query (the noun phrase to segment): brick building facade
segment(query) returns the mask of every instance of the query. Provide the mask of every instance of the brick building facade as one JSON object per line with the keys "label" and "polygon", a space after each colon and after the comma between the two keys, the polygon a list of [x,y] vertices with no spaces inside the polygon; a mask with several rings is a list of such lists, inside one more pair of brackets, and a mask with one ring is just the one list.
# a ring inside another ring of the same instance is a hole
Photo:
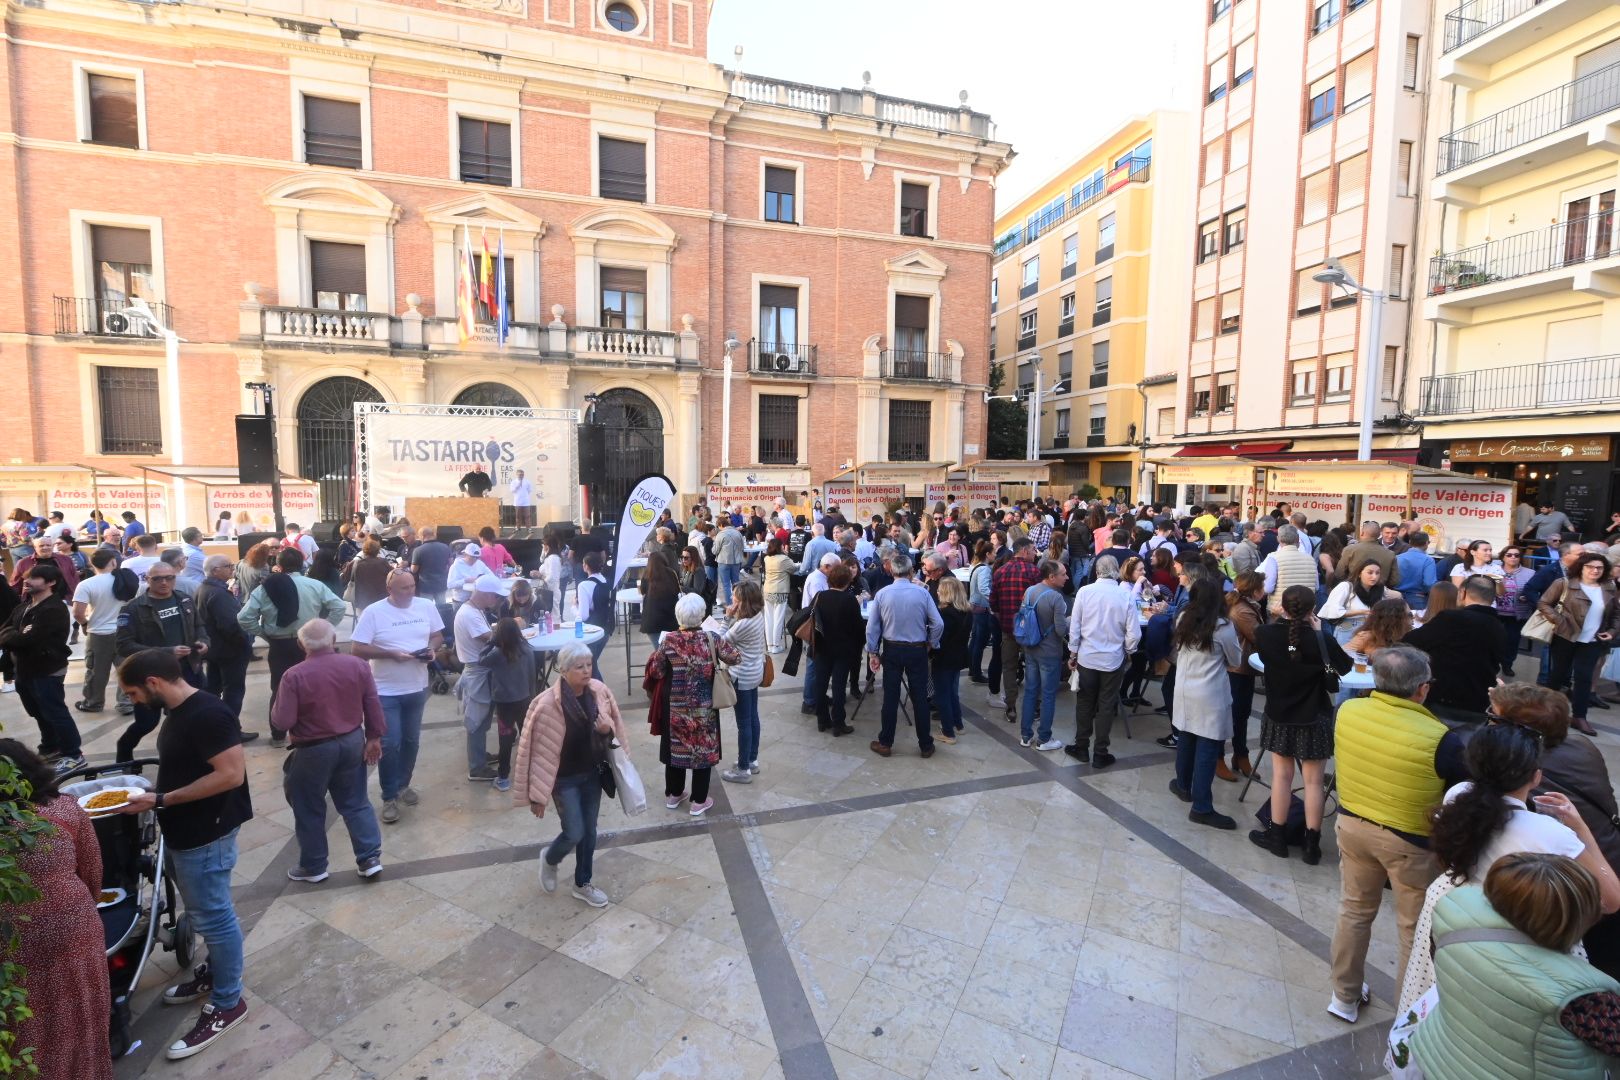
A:
{"label": "brick building facade", "polygon": [[[245,384],[267,380],[278,389],[284,471],[323,481],[323,515],[335,515],[348,497],[347,404],[353,400],[586,408],[590,394],[603,418],[624,428],[606,469],[660,465],[684,492],[695,492],[722,463],[722,373],[727,335],[735,335],[730,463],[799,466],[818,482],[847,460],[969,460],[982,456],[994,181],[1012,155],[983,114],[854,90],[797,85],[722,70],[704,59],[708,4],[683,0],[398,0],[326,8],[293,0],[247,5],[72,0],[47,7],[8,5],[0,166],[0,215],[19,224],[0,238],[0,273],[17,285],[0,315],[0,351],[14,396],[9,466],[72,464],[135,477],[144,463],[173,471],[235,464],[233,416],[254,406]],[[464,346],[454,324],[458,251],[485,240],[508,259],[509,340],[497,346],[490,311]],[[143,316],[138,297],[184,340],[173,362]],[[37,478],[0,478],[0,499],[43,501]],[[181,491],[187,520],[200,519],[200,497]]]}

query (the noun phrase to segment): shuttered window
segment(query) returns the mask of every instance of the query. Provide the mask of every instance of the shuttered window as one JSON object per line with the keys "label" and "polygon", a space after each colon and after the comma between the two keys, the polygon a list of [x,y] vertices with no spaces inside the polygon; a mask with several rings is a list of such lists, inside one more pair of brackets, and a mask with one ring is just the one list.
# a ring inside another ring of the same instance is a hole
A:
{"label": "shuttered window", "polygon": [[1392,401],[1397,398],[1399,351],[1398,346],[1386,346],[1384,352],[1384,361],[1381,376],[1381,397],[1387,401]]}
{"label": "shuttered window", "polygon": [[1231,132],[1229,138],[1227,167],[1230,172],[1247,166],[1250,160],[1251,130],[1250,124],[1246,123],[1234,128]]}
{"label": "shuttered window", "polygon": [[1321,264],[1316,264],[1296,271],[1296,315],[1312,314],[1320,311],[1322,306],[1322,297],[1325,286],[1312,280],[1312,275],[1322,270]]}
{"label": "shuttered window", "polygon": [[1318,361],[1313,358],[1308,360],[1296,361],[1291,365],[1291,405],[1307,405],[1315,403],[1318,373]]}
{"label": "shuttered window", "polygon": [[1328,355],[1325,360],[1325,382],[1323,398],[1324,402],[1348,400],[1352,387],[1353,376],[1352,361],[1352,354],[1345,352]]}
{"label": "shuttered window", "polygon": [[927,461],[929,457],[931,402],[899,399],[892,399],[889,404],[888,458],[892,461]]}
{"label": "shuttered window", "polygon": [[1096,389],[1107,385],[1108,381],[1111,356],[1111,343],[1107,340],[1094,342],[1092,346],[1092,367],[1089,383],[1089,388]]}
{"label": "shuttered window", "polygon": [[465,182],[512,186],[511,128],[510,124],[466,117],[459,117],[459,161],[460,179]]}
{"label": "shuttered window", "polygon": [[1369,51],[1349,61],[1344,70],[1343,112],[1347,113],[1371,101],[1373,85],[1374,61],[1374,53]]}
{"label": "shuttered window", "polygon": [[1224,335],[1237,332],[1241,328],[1242,302],[1242,290],[1238,289],[1222,293],[1220,299],[1220,333]]}
{"label": "shuttered window", "polygon": [[1308,99],[1306,125],[1309,131],[1332,121],[1337,111],[1337,72],[1322,77],[1311,84],[1307,92]]}
{"label": "shuttered window", "polygon": [[1255,40],[1252,36],[1235,45],[1232,55],[1232,78],[1231,84],[1234,89],[1253,79],[1255,60]]}
{"label": "shuttered window", "polygon": [[151,264],[150,233],[143,229],[98,225],[92,227],[92,248],[95,261],[147,266]]}
{"label": "shuttered window", "polygon": [[798,344],[797,321],[799,291],[797,287],[773,285],[760,285],[760,340],[768,346],[794,347]]}
{"label": "shuttered window", "polygon": [[1092,322],[1093,326],[1102,325],[1110,320],[1113,294],[1112,277],[1098,280],[1095,287],[1095,306]]}
{"label": "shuttered window", "polygon": [[1403,60],[1403,87],[1408,90],[1416,90],[1421,54],[1421,39],[1419,35],[1408,34],[1405,39],[1405,48]]}
{"label": "shuttered window", "polygon": [[1335,213],[1363,205],[1366,197],[1367,164],[1368,158],[1367,153],[1363,152],[1338,163],[1337,168],[1338,175]]}
{"label": "shuttered window", "polygon": [[1397,160],[1397,195],[1402,196],[1412,195],[1411,174],[1414,143],[1410,141],[1400,141],[1398,145]]}
{"label": "shuttered window", "polygon": [[921,355],[928,351],[929,333],[930,301],[927,297],[904,295],[896,295],[894,313],[895,325],[895,351]]}
{"label": "shuttered window", "polygon": [[1226,76],[1228,61],[1227,57],[1223,56],[1208,65],[1208,87],[1207,102],[1211,103],[1219,100],[1225,96],[1227,91]]}
{"label": "shuttered window", "polygon": [[[1355,252],[1338,257],[1338,261],[1348,275],[1357,282],[1364,282],[1362,252]],[[1328,289],[1329,307],[1336,308],[1354,306],[1359,300],[1360,294],[1331,285]]]}
{"label": "shuttered window", "polygon": [[1236,393],[1235,378],[1235,373],[1223,373],[1218,378],[1215,407],[1217,415],[1231,414],[1235,409],[1235,397]]}
{"label": "shuttered window", "polygon": [[1229,253],[1243,246],[1246,240],[1246,208],[1240,207],[1226,213],[1223,218],[1223,253]]}
{"label": "shuttered window", "polygon": [[358,102],[334,100],[306,95],[303,99],[304,111],[304,159],[310,164],[359,169],[363,164],[362,121],[361,107]]}
{"label": "shuttered window", "polygon": [[1208,184],[1218,179],[1223,175],[1225,170],[1224,137],[1214,140],[1206,145],[1204,163],[1204,183]]}
{"label": "shuttered window", "polygon": [[764,219],[770,221],[796,223],[796,189],[797,173],[794,169],[771,166],[765,166],[765,196]]}
{"label": "shuttered window", "polygon": [[367,288],[364,245],[311,241],[309,245],[310,257],[311,290],[316,307],[331,310],[367,310],[366,299]]}
{"label": "shuttered window", "polygon": [[98,366],[96,376],[101,438],[101,452],[111,454],[155,454],[163,452],[157,369],[108,366]]}
{"label": "shuttered window", "polygon": [[900,194],[900,214],[899,231],[901,235],[929,238],[928,219],[929,190],[926,185],[902,182]]}
{"label": "shuttered window", "polygon": [[1157,434],[1168,435],[1174,434],[1175,422],[1175,407],[1161,407],[1157,414]]}
{"label": "shuttered window", "polygon": [[153,278],[150,234],[142,229],[98,225],[91,227],[91,242],[92,258],[95,265],[94,284],[97,299],[119,311],[130,298],[139,297],[152,301],[157,299]]}
{"label": "shuttered window", "polygon": [[800,399],[797,395],[761,395],[759,399],[759,432],[758,461],[762,464],[795,464],[799,463],[798,430],[798,414]]}
{"label": "shuttered window", "polygon": [[604,136],[598,136],[598,185],[600,197],[626,201],[647,202],[646,173],[647,144]]}
{"label": "shuttered window", "polygon": [[1301,219],[1302,224],[1309,224],[1324,219],[1329,213],[1332,172],[1329,168],[1305,177]]}
{"label": "shuttered window", "polygon": [[1388,294],[1390,298],[1397,299],[1404,296],[1404,266],[1406,255],[1406,245],[1392,245],[1388,283]]}
{"label": "shuttered window", "polygon": [[139,149],[138,97],[135,79],[91,72],[86,74],[90,124],[89,141],[100,144]]}
{"label": "shuttered window", "polygon": [[1197,301],[1196,306],[1195,329],[1195,338],[1201,340],[1214,337],[1216,306],[1216,297],[1210,297]]}

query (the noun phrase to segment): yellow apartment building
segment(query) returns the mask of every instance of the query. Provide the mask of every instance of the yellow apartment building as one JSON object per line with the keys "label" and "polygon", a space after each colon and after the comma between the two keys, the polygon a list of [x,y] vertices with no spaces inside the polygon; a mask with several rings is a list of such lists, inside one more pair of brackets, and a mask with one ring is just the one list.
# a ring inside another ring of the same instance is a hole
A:
{"label": "yellow apartment building", "polygon": [[1163,111],[1132,119],[997,217],[991,300],[991,360],[1006,365],[1002,393],[1018,392],[1026,407],[1040,374],[1039,456],[1050,460],[1052,491],[1069,492],[1089,483],[1104,493],[1138,493],[1143,442],[1148,433],[1142,384],[1147,356],[1186,339],[1186,259],[1169,259],[1164,272],[1150,259],[1156,233],[1184,235],[1192,222],[1184,187],[1191,120],[1185,114]]}
{"label": "yellow apartment building", "polygon": [[1620,501],[1616,451],[1620,430],[1620,239],[1615,197],[1620,187],[1620,6],[1600,0],[1454,0],[1436,6],[1434,82],[1429,117],[1429,183],[1419,261],[1427,333],[1416,334],[1406,399],[1421,425],[1424,461],[1518,480],[1520,502],[1557,504],[1589,535],[1598,534]]}

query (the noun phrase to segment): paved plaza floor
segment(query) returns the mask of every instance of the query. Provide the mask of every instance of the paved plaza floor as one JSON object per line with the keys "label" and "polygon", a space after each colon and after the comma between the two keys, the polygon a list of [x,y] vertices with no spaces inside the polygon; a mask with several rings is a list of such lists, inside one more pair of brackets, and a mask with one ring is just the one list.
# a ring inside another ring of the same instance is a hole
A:
{"label": "paved plaza floor", "polygon": [[[1103,771],[1017,747],[1016,730],[964,679],[967,733],[925,761],[902,733],[889,760],[867,749],[879,719],[875,696],[858,713],[855,736],[831,739],[800,713],[799,680],[783,678],[762,694],[762,771],[749,786],[715,783],[716,805],[703,820],[664,809],[656,740],[648,735],[638,668],[647,646],[636,638],[637,688],[628,693],[621,640],[611,641],[605,674],[623,708],[653,807],[634,819],[605,801],[594,878],[612,902],[598,911],[569,896],[570,858],[557,894],[540,890],[537,849],[556,834],[555,817],[537,820],[487,784],[465,780],[464,741],[454,698],[431,698],[415,780],[422,802],[385,830],[384,874],[362,883],[334,814],[332,878],[315,886],[286,880],[298,856],[280,783],[282,753],[260,740],[246,748],[256,817],[241,830],[236,899],[246,932],[249,1018],[218,1045],[182,1063],[164,1061],[160,1050],[193,1019],[195,1008],[163,1008],[156,999],[175,967],[160,949],[133,1001],[142,1048],[118,1065],[118,1077],[302,1080],[635,1078],[1041,1078],[1376,1077],[1394,989],[1395,921],[1388,905],[1375,926],[1368,976],[1374,1000],[1353,1029],[1325,1013],[1329,944],[1338,906],[1338,873],[1330,822],[1321,866],[1274,858],[1245,839],[1265,790],[1216,781],[1217,808],[1240,819],[1236,833],[1195,826],[1166,787],[1172,754],[1154,744],[1167,722],[1145,711],[1114,735],[1118,764]],[[84,717],[91,760],[108,760],[122,717]],[[248,677],[248,727],[262,730],[269,686],[262,661]],[[1059,697],[1058,737],[1072,736],[1072,696]]]}

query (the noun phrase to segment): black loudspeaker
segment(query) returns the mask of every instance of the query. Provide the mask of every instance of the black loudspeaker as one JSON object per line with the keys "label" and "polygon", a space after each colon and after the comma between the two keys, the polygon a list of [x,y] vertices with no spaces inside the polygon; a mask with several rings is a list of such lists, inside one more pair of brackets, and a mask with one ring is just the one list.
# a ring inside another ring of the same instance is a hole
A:
{"label": "black loudspeaker", "polygon": [[341,520],[323,520],[309,527],[308,531],[318,543],[336,543],[340,541],[338,530],[345,522]]}
{"label": "black loudspeaker", "polygon": [[597,477],[605,470],[605,429],[597,425],[585,424],[578,427],[578,474],[582,477]]}
{"label": "black loudspeaker", "polygon": [[464,529],[458,525],[438,525],[436,529],[436,540],[448,544],[464,539]]}
{"label": "black loudspeaker", "polygon": [[272,482],[274,472],[272,458],[272,420],[268,417],[253,415],[237,415],[235,419],[238,460],[239,482],[245,484],[267,484]]}
{"label": "black loudspeaker", "polygon": [[277,542],[281,539],[279,534],[271,532],[251,532],[237,536],[239,554],[239,558],[244,557],[249,549],[259,543],[265,541]]}

